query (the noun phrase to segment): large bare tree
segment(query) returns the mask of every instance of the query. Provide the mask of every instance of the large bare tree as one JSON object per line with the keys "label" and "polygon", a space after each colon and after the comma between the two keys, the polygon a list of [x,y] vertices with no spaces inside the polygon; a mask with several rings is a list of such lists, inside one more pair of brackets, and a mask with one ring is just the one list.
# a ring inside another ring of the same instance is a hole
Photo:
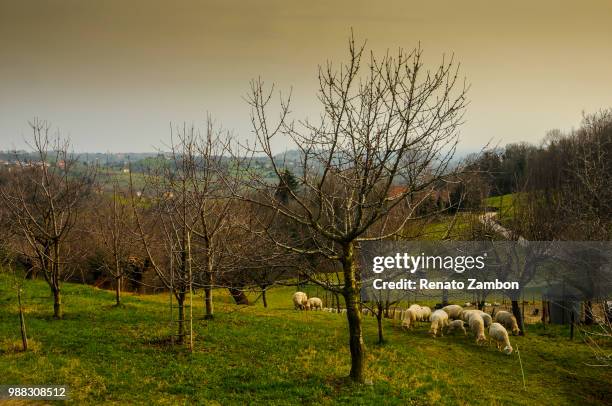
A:
{"label": "large bare tree", "polygon": [[[233,189],[238,198],[269,208],[275,213],[277,220],[294,228],[292,233],[274,232],[280,228],[271,224],[266,237],[288,250],[306,256],[322,257],[341,266],[343,280],[340,286],[329,285],[320,273],[312,272],[308,275],[312,281],[342,294],[347,308],[351,360],[350,379],[362,383],[365,378],[365,348],[362,333],[360,301],[360,277],[356,251],[361,241],[382,239],[394,236],[412,217],[409,213],[401,223],[385,224],[386,215],[402,202],[413,208],[446,177],[454,153],[466,100],[467,85],[458,77],[458,66],[453,59],[444,59],[432,70],[425,69],[420,46],[409,52],[400,49],[394,56],[388,53],[379,58],[372,53],[365,54],[365,45],[357,46],[351,36],[348,62],[337,66],[330,62],[319,68],[318,98],[321,105],[321,117],[315,121],[293,121],[290,112],[291,96],[280,101],[280,108],[271,114],[273,89],[268,89],[261,79],[253,81],[248,99],[252,109],[252,123],[256,141],[249,148],[255,164],[264,155],[277,180],[271,182],[261,170],[252,167],[244,168],[249,175],[241,188]],[[288,199],[279,199],[277,182],[285,176],[283,160],[275,155],[273,145],[281,137],[300,153],[298,168],[294,168],[299,189],[286,188]]]}
{"label": "large bare tree", "polygon": [[69,254],[66,247],[69,236],[73,231],[83,205],[90,193],[95,174],[95,167],[83,165],[71,151],[69,141],[58,134],[52,136],[50,126],[46,121],[36,119],[29,123],[33,132],[31,147],[33,153],[22,155],[16,154],[17,167],[8,181],[0,189],[0,199],[11,215],[11,226],[22,239],[20,244],[15,248],[29,259],[34,273],[42,273],[52,292],[54,300],[54,317],[62,318],[61,283],[67,276]]}

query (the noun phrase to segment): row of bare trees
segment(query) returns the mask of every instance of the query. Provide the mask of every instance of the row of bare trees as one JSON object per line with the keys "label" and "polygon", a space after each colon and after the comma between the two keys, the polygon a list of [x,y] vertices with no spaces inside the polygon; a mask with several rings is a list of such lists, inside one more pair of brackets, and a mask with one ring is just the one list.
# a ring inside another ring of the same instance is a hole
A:
{"label": "row of bare trees", "polygon": [[[403,233],[410,222],[422,220],[421,205],[446,182],[452,182],[449,174],[465,106],[467,86],[458,77],[458,64],[445,58],[433,71],[424,68],[421,48],[376,57],[350,39],[348,61],[336,67],[331,62],[319,68],[318,98],[321,104],[321,115],[317,121],[296,121],[290,114],[291,97],[282,100],[276,109],[271,103],[274,92],[260,80],[252,82],[249,98],[255,139],[251,142],[236,142],[209,124],[202,134],[192,127],[173,128],[168,163],[149,168],[142,176],[144,188],[137,188],[130,172],[130,188],[122,189],[116,179],[103,186],[95,183],[95,169],[80,164],[60,137],[50,138],[47,123],[33,121],[34,149],[39,155],[39,162],[24,162],[0,192],[15,240],[14,249],[29,259],[32,272],[43,274],[54,295],[54,316],[61,318],[61,283],[70,269],[70,238],[81,238],[88,230],[104,253],[103,268],[115,279],[117,305],[127,265],[135,254],[144,257],[162,285],[175,296],[179,310],[178,337],[184,338],[184,303],[196,287],[204,290],[206,317],[213,317],[213,287],[229,287],[238,301],[245,299],[241,287],[249,283],[259,285],[263,293],[283,275],[299,275],[343,297],[347,310],[351,364],[350,378],[364,382],[365,354],[361,323],[360,280],[356,253],[361,241],[387,239]],[[279,163],[272,146],[280,137],[289,148],[299,150],[300,164],[294,177]],[[267,179],[253,164],[263,156],[267,158],[278,181]],[[93,214],[74,229],[85,208]],[[331,278],[320,269],[332,270],[339,278]]]}

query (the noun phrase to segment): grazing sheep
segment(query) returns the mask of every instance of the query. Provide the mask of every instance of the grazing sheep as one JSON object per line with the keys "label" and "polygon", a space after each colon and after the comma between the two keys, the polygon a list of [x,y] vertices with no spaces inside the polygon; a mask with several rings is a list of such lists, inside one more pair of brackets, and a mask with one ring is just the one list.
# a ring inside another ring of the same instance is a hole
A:
{"label": "grazing sheep", "polygon": [[413,308],[411,307],[403,312],[402,317],[402,321],[401,325],[402,329],[411,329],[415,323],[417,319],[417,315]]}
{"label": "grazing sheep", "polygon": [[472,303],[468,302],[467,301],[464,305],[464,307],[471,307],[472,305]]}
{"label": "grazing sheep", "polygon": [[444,311],[440,309],[433,311],[431,318],[431,325],[429,333],[435,338],[438,333],[443,337],[443,329],[449,325],[449,318],[448,314]]}
{"label": "grazing sheep", "polygon": [[499,306],[502,305],[498,302],[495,302],[494,301],[493,306]]}
{"label": "grazing sheep", "polygon": [[412,310],[414,312],[416,319],[416,321],[422,321],[422,310],[421,306],[417,304],[414,304],[410,306],[408,310]]}
{"label": "grazing sheep", "polygon": [[483,311],[478,311],[481,313],[479,313],[483,319],[485,328],[489,327],[492,323],[492,316],[487,313]]}
{"label": "grazing sheep", "polygon": [[460,315],[460,314],[463,309],[461,306],[457,305],[448,305],[442,308],[442,310],[443,310],[448,314],[449,318],[455,320],[455,319],[459,319]]}
{"label": "grazing sheep", "polygon": [[485,327],[489,327],[493,321],[491,315],[483,311],[475,309],[472,309],[468,310],[463,310],[460,314],[460,319],[469,324],[469,320],[472,314],[479,314],[483,319],[484,325]]}
{"label": "grazing sheep", "polygon": [[314,297],[307,300],[307,307],[310,309],[316,310],[319,309],[319,310],[323,308],[323,303],[321,299],[319,298]]}
{"label": "grazing sheep", "polygon": [[487,307],[491,306],[491,304],[486,302],[485,301],[484,306]]}
{"label": "grazing sheep", "polygon": [[422,320],[427,322],[431,320],[430,319],[432,312],[430,307],[426,306],[422,306],[421,308],[422,312]]}
{"label": "grazing sheep", "polygon": [[470,315],[479,311],[476,309],[468,309],[466,310],[462,310],[460,313],[460,314],[459,318],[466,323],[469,323],[469,319]]}
{"label": "grazing sheep", "polygon": [[[504,326],[497,322],[490,325],[489,330],[489,343],[493,338],[496,342],[497,349],[504,352],[506,355],[510,355],[512,353],[513,349],[510,343],[508,333]],[[503,351],[502,348],[502,343],[504,346]]]}
{"label": "grazing sheep", "polygon": [[452,320],[448,325],[446,330],[447,334],[456,331],[462,331],[464,335],[468,335],[463,324],[463,320]]}
{"label": "grazing sheep", "polygon": [[297,309],[304,310],[306,309],[308,299],[306,294],[303,292],[295,292],[292,297],[295,308],[297,311]]}
{"label": "grazing sheep", "polygon": [[517,321],[513,314],[509,312],[505,311],[499,311],[495,316],[495,322],[497,322],[504,326],[507,329],[511,330],[513,335],[517,335],[521,332],[518,326]]}
{"label": "grazing sheep", "polygon": [[482,316],[476,313],[472,313],[469,318],[469,325],[470,329],[476,338],[476,344],[480,345],[486,342],[486,339],[484,327],[484,322]]}

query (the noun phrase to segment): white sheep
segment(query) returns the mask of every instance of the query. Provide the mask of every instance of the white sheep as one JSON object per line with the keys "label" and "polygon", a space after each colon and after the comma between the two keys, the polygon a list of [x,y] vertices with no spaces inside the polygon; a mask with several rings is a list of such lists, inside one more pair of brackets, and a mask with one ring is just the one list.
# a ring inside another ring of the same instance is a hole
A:
{"label": "white sheep", "polygon": [[460,319],[469,324],[469,320],[471,315],[475,314],[479,314],[483,319],[484,324],[485,328],[490,326],[493,320],[492,319],[491,315],[483,311],[476,309],[471,309],[467,310],[463,310],[460,314]]}
{"label": "white sheep", "polygon": [[465,309],[460,312],[460,314],[459,318],[466,323],[469,323],[469,319],[470,315],[479,311],[476,309]]}
{"label": "white sheep", "polygon": [[491,304],[487,302],[486,303],[485,301],[484,306],[487,307],[491,306]]}
{"label": "white sheep", "polygon": [[432,312],[430,307],[426,306],[422,306],[421,308],[422,312],[422,320],[425,321],[430,321],[430,319]]}
{"label": "white sheep", "polygon": [[472,313],[469,318],[469,326],[471,331],[476,338],[476,344],[480,345],[481,344],[486,342],[486,338],[485,334],[483,317],[476,313]]}
{"label": "white sheep", "polygon": [[461,306],[457,305],[448,305],[442,308],[442,310],[443,310],[448,314],[449,318],[455,320],[455,319],[459,319],[460,315],[460,314],[463,309]]}
{"label": "white sheep", "polygon": [[[499,323],[496,322],[491,324],[489,328],[489,343],[493,339],[496,343],[497,349],[504,352],[506,355],[510,355],[512,353],[513,349],[510,343],[508,333],[505,327]],[[502,349],[502,345],[504,345],[503,351]]]}
{"label": "white sheep", "polygon": [[521,332],[518,326],[517,321],[513,314],[509,312],[505,311],[498,311],[495,316],[495,321],[503,325],[507,329],[511,330],[513,335],[517,335]]}
{"label": "white sheep", "polygon": [[494,301],[493,306],[499,306],[502,305],[498,302],[495,302]]}
{"label": "white sheep", "polygon": [[412,304],[408,309],[408,310],[412,310],[415,314],[417,322],[418,321],[422,321],[422,310],[421,306],[417,304]]}
{"label": "white sheep", "polygon": [[401,325],[403,329],[411,329],[415,323],[417,319],[417,314],[412,307],[403,312],[402,321]]}
{"label": "white sheep", "polygon": [[489,327],[492,323],[492,316],[487,313],[483,311],[479,311],[479,313],[483,319],[485,328],[486,327]]}
{"label": "white sheep", "polygon": [[431,316],[431,325],[429,333],[435,338],[438,333],[443,337],[443,329],[449,325],[449,316],[444,310],[438,309],[433,312]]}
{"label": "white sheep", "polygon": [[472,305],[472,303],[468,302],[467,301],[464,305],[464,307],[471,307]]}
{"label": "white sheep", "polygon": [[303,292],[295,292],[292,297],[295,309],[305,310],[306,308],[308,299],[306,294]]}
{"label": "white sheep", "polygon": [[467,335],[467,333],[463,324],[464,324],[462,320],[452,320],[448,325],[446,330],[447,334],[455,331],[459,331],[463,332],[464,335]]}
{"label": "white sheep", "polygon": [[314,298],[309,298],[307,301],[307,308],[310,309],[316,310],[319,309],[319,310],[323,308],[323,303],[321,299],[316,297],[312,297]]}

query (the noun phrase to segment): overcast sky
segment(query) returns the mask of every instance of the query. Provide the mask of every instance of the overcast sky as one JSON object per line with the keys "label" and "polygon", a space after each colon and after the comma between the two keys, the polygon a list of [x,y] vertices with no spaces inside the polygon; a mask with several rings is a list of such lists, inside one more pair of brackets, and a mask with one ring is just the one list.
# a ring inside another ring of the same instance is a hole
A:
{"label": "overcast sky", "polygon": [[472,87],[465,125],[461,128],[462,149],[476,149],[491,139],[502,144],[522,140],[537,142],[550,128],[572,129],[580,124],[581,113],[612,106],[612,1],[517,0],[510,2],[484,0],[442,1],[315,1],[227,0],[209,1],[109,0],[99,1],[0,0],[0,150],[23,146],[23,138],[29,136],[27,120],[35,116],[48,120],[72,138],[76,150],[106,152],[151,151],[168,138],[170,122],[203,124],[207,111],[223,126],[246,138],[250,133],[249,109],[244,100],[251,79],[258,76],[284,90],[293,85],[295,118],[319,115],[315,91],[317,65],[328,60],[346,60],[347,38],[352,27],[358,39],[366,39],[376,53],[400,47],[413,48],[420,40],[428,63],[435,65],[444,53],[454,53]]}

